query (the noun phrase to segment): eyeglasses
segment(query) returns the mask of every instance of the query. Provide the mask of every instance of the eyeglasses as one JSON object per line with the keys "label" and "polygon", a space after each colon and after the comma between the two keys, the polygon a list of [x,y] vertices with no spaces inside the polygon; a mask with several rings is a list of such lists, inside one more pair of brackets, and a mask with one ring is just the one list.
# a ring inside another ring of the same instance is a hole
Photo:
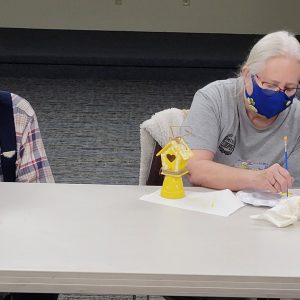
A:
{"label": "eyeglasses", "polygon": [[295,95],[297,91],[300,91],[300,89],[299,85],[296,87],[290,87],[283,89],[281,88],[277,85],[269,82],[263,81],[260,79],[258,75],[255,75],[262,87],[265,94],[270,95],[280,92],[280,91],[285,93],[286,95],[290,97]]}

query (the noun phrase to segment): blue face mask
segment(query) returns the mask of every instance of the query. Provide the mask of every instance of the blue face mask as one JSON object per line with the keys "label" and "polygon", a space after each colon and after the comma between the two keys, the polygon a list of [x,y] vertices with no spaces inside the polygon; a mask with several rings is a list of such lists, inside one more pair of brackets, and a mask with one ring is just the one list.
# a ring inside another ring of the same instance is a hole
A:
{"label": "blue face mask", "polygon": [[268,118],[272,118],[273,116],[277,115],[291,105],[295,96],[295,95],[288,97],[283,91],[275,92],[271,90],[261,88],[257,83],[254,78],[254,76],[251,76],[252,81],[253,85],[253,92],[251,96],[247,93],[246,88],[245,91],[246,98],[249,104],[249,108],[253,111]]}

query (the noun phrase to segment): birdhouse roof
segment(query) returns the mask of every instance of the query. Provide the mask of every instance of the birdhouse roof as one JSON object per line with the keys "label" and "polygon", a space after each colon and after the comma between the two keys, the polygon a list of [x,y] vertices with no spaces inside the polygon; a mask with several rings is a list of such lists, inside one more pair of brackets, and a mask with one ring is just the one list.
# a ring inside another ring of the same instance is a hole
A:
{"label": "birdhouse roof", "polygon": [[180,155],[183,160],[186,160],[190,158],[191,156],[191,151],[188,146],[184,141],[182,138],[177,138],[173,139],[155,155],[158,156],[171,150],[176,154]]}
{"label": "birdhouse roof", "polygon": [[171,147],[171,143],[170,142],[162,148],[156,155],[156,156],[160,156],[162,153],[167,152],[167,150]]}

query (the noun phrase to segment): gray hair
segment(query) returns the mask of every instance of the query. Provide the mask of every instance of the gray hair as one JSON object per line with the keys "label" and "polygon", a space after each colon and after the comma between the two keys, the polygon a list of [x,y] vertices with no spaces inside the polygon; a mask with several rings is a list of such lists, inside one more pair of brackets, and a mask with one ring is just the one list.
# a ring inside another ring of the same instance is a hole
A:
{"label": "gray hair", "polygon": [[300,43],[292,33],[285,31],[278,31],[266,35],[262,38],[255,44],[251,50],[247,59],[242,66],[248,65],[251,74],[256,74],[262,71],[264,67],[266,62],[271,58],[280,56],[291,57],[296,58],[300,63]]}

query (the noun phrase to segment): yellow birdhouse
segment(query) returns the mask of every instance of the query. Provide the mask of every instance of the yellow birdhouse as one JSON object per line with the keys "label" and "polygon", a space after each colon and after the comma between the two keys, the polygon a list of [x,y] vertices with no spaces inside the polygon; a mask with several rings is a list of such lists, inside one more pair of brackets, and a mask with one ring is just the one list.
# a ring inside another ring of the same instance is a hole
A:
{"label": "yellow birdhouse", "polygon": [[188,146],[185,142],[182,137],[176,137],[170,141],[167,145],[156,154],[156,156],[161,156],[161,160],[162,164],[161,174],[165,175],[160,195],[165,198],[176,199],[181,198],[185,196],[182,179],[182,176],[188,173],[186,169],[187,163],[192,154],[192,152]]}

